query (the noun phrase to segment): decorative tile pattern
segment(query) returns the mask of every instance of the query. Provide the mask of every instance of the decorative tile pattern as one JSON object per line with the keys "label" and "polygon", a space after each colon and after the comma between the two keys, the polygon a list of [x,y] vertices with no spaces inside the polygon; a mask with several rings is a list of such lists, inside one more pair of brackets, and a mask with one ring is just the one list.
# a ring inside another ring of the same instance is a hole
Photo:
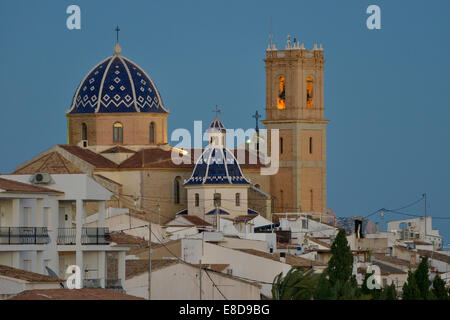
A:
{"label": "decorative tile pattern", "polygon": [[115,55],[104,60],[90,71],[79,86],[75,94],[69,114],[86,113],[107,113],[136,112],[169,113],[164,107],[157,89],[151,80],[142,69],[132,62],[122,56]]}

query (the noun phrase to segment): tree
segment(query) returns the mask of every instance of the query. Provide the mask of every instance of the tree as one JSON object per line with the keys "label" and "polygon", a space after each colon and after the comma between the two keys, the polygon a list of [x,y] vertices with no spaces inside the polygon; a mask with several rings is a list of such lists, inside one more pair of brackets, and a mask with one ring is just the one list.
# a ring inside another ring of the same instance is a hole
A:
{"label": "tree", "polygon": [[411,270],[408,273],[407,282],[403,285],[402,294],[402,299],[405,300],[420,300],[421,298],[421,294],[416,282],[415,272],[414,274]]}
{"label": "tree", "polygon": [[351,279],[353,266],[353,256],[348,245],[345,232],[342,228],[338,233],[331,247],[332,256],[328,263],[328,266],[326,270],[330,282],[333,287],[339,280],[342,283],[348,282]]}
{"label": "tree", "polygon": [[397,300],[397,293],[396,288],[394,282],[392,282],[391,285],[384,287],[379,298],[381,300]]}
{"label": "tree", "polygon": [[438,273],[434,278],[433,282],[432,283],[432,288],[431,290],[435,298],[439,300],[447,300],[449,297],[448,292],[446,288],[446,284],[442,279]]}
{"label": "tree", "polygon": [[326,272],[322,272],[319,277],[317,286],[313,296],[315,300],[330,300],[332,297],[332,289],[329,281],[327,278]]}
{"label": "tree", "polygon": [[278,274],[275,278],[273,282],[272,289],[272,298],[275,300],[311,300],[316,289],[319,276],[314,273],[312,269],[308,270],[302,270],[294,267],[289,270],[287,274],[283,278],[283,273]]}
{"label": "tree", "polygon": [[428,257],[424,256],[421,261],[418,268],[417,269],[414,273],[416,283],[418,288],[420,292],[420,295],[422,299],[426,300],[430,298],[430,290],[431,282],[429,278],[429,274]]}
{"label": "tree", "polygon": [[380,299],[380,298],[382,291],[381,289],[377,289],[373,288],[374,289],[369,289],[367,285],[368,282],[370,277],[376,272],[374,271],[371,273],[366,272],[361,288],[361,293],[365,295],[370,295],[372,298],[373,299],[377,300]]}

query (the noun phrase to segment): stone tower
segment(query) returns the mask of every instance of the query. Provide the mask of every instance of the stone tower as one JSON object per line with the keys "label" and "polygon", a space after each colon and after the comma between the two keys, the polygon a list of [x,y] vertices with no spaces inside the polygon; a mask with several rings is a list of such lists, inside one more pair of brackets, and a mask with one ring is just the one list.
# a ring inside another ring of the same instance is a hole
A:
{"label": "stone tower", "polygon": [[[326,126],[329,121],[324,119],[324,81],[323,76],[324,62],[322,46],[307,50],[295,40],[292,43],[289,37],[284,50],[279,50],[274,46],[269,46],[266,52],[265,66],[266,72],[266,118],[263,122],[269,133],[271,129],[279,129],[279,152],[280,166],[277,174],[271,176],[270,190],[274,199],[273,208],[274,212],[307,212],[317,218],[326,213],[327,208],[326,197]],[[268,143],[270,147],[270,133]]]}

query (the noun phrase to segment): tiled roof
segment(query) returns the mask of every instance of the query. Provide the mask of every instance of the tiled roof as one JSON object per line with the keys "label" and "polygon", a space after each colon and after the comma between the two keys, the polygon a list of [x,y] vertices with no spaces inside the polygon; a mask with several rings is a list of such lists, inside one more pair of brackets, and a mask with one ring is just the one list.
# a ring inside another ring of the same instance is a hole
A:
{"label": "tiled roof", "polygon": [[445,262],[448,264],[450,264],[450,256],[445,254],[444,254],[434,251],[427,250],[417,249],[417,253],[422,256],[426,256],[430,258],[444,262]]}
{"label": "tiled roof", "polygon": [[135,236],[129,235],[123,232],[111,232],[109,235],[109,240],[119,245],[127,245],[135,247],[136,246],[148,246],[148,241],[144,239]]}
{"label": "tiled roof", "polygon": [[184,218],[194,225],[198,227],[211,226],[213,226],[212,225],[204,220],[197,216],[191,215],[183,215],[182,217]]}
{"label": "tiled roof", "polygon": [[[126,260],[126,280],[136,276],[149,271],[149,259],[140,259],[138,260]],[[179,260],[175,259],[164,259],[159,260],[152,260],[152,271],[156,271],[163,268],[179,263]]]}
{"label": "tiled roof", "polygon": [[28,184],[3,178],[0,178],[0,189],[8,192],[33,193],[54,193],[63,194],[63,192],[51,189],[44,187]]}
{"label": "tiled roof", "polygon": [[257,216],[253,214],[251,215],[244,215],[238,216],[233,219],[236,222],[247,222],[254,219]]}
{"label": "tiled roof", "polygon": [[117,164],[110,160],[88,149],[76,146],[62,145],[57,145],[61,148],[81,159],[98,168],[116,168]]}
{"label": "tiled roof", "polygon": [[27,281],[32,282],[39,282],[56,283],[63,282],[64,280],[56,278],[49,276],[27,271],[20,269],[15,268],[4,265],[0,265],[0,275],[8,277]]}
{"label": "tiled roof", "polygon": [[[406,274],[406,272],[402,270],[392,267],[382,263],[376,262],[372,264],[379,266],[381,274],[381,275],[400,274]],[[358,269],[358,273],[360,273],[363,275],[366,273],[367,269],[366,267],[359,267]]]}
{"label": "tiled roof", "polygon": [[419,265],[417,264],[413,265],[408,261],[391,256],[387,256],[383,254],[379,253],[373,253],[372,256],[374,260],[378,260],[380,261],[389,263],[401,266],[416,268]]}
{"label": "tiled roof", "polygon": [[36,173],[41,172],[52,174],[76,174],[83,173],[80,169],[73,164],[58,152],[54,151],[22,167],[14,172],[16,174],[32,174]]}
{"label": "tiled roof", "polygon": [[122,293],[116,290],[104,289],[84,289],[48,289],[30,290],[26,290],[8,300],[143,300],[145,299],[133,296]]}
{"label": "tiled roof", "polygon": [[115,146],[113,147],[108,149],[101,152],[99,153],[136,153],[136,151],[126,148],[122,146]]}
{"label": "tiled roof", "polygon": [[194,163],[191,158],[191,156],[184,156],[182,157],[191,163],[189,164],[182,163],[178,165],[173,162],[171,156],[173,151],[168,151],[157,148],[147,148],[141,150],[137,152],[132,156],[124,161],[119,165],[119,168],[194,168]]}
{"label": "tiled roof", "polygon": [[[314,261],[296,256],[290,254],[286,254],[286,264],[288,264],[292,266],[307,267],[318,266],[324,266],[327,265],[318,261]],[[253,249],[236,249],[236,250],[250,254],[268,259],[269,259],[280,262],[280,254],[278,253],[268,253]]]}

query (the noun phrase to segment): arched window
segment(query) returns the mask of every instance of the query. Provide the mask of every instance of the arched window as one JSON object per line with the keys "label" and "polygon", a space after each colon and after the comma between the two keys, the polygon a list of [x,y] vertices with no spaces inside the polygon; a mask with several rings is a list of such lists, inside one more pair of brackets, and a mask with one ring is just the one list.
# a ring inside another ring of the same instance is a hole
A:
{"label": "arched window", "polygon": [[181,179],[180,177],[176,177],[174,180],[174,183],[173,188],[174,186],[173,192],[174,202],[175,204],[179,204],[180,202],[180,193],[181,183]]}
{"label": "arched window", "polygon": [[155,126],[154,122],[151,122],[149,126],[149,142],[151,143],[155,143]]}
{"label": "arched window", "polygon": [[86,123],[82,123],[82,140],[87,140],[87,127]]}
{"label": "arched window", "polygon": [[280,154],[283,154],[283,139],[284,138],[280,137]]}
{"label": "arched window", "polygon": [[313,151],[312,146],[312,137],[310,137],[309,140],[309,153],[312,154],[312,149]]}
{"label": "arched window", "polygon": [[122,123],[119,122],[115,122],[113,126],[113,142],[120,143],[124,142],[123,141],[123,127]]}
{"label": "arched window", "polygon": [[199,207],[199,194],[197,193],[195,193],[195,207]]}
{"label": "arched window", "polygon": [[313,107],[313,103],[314,99],[313,98],[313,81],[311,77],[308,77],[306,80],[306,105],[308,109],[312,109]]}
{"label": "arched window", "polygon": [[279,81],[279,87],[277,101],[277,108],[281,110],[286,108],[286,103],[285,84],[285,80],[284,76],[280,76]]}
{"label": "arched window", "polygon": [[236,193],[235,196],[235,204],[236,206],[240,206],[240,193]]}

